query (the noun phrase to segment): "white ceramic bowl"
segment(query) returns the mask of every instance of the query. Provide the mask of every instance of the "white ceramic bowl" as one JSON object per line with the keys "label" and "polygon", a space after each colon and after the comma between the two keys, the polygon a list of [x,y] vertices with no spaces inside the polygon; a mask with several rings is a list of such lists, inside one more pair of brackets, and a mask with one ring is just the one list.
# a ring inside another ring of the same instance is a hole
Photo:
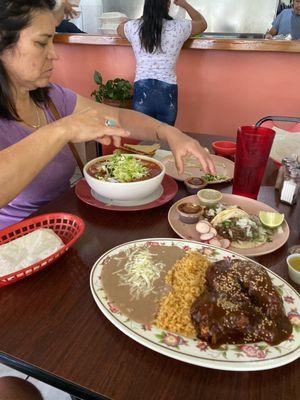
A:
{"label": "white ceramic bowl", "polygon": [[291,279],[292,280],[299,285],[300,285],[300,272],[296,270],[296,269],[291,266],[290,261],[293,259],[298,259],[300,258],[300,254],[296,253],[295,253],[293,254],[292,254],[287,257],[288,271],[289,275]]}
{"label": "white ceramic bowl", "polygon": [[127,201],[145,198],[153,193],[160,186],[165,174],[165,166],[159,161],[147,156],[136,154],[129,154],[130,156],[141,159],[150,161],[159,165],[161,171],[159,174],[152,178],[141,181],[124,183],[119,183],[103,181],[93,177],[87,172],[90,166],[97,161],[105,160],[113,156],[112,155],[108,155],[96,158],[85,164],[83,172],[88,185],[99,195],[112,200]]}
{"label": "white ceramic bowl", "polygon": [[197,194],[198,198],[201,205],[207,206],[211,206],[221,201],[222,197],[222,193],[219,191],[212,189],[202,189],[197,192]]}

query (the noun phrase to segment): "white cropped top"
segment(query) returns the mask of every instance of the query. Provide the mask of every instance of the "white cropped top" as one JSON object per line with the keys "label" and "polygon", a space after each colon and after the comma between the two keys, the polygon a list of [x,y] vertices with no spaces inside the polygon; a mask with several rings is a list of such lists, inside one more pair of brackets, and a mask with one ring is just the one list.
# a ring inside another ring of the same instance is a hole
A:
{"label": "white cropped top", "polygon": [[192,28],[192,20],[164,20],[161,38],[161,44],[162,50],[158,49],[152,53],[148,53],[145,49],[141,48],[139,33],[139,28],[141,23],[140,19],[126,22],[124,28],[125,36],[131,44],[136,58],[136,70],[135,81],[146,79],[157,79],[172,84],[177,84],[176,71],[176,63],[181,49],[185,41],[190,37]]}

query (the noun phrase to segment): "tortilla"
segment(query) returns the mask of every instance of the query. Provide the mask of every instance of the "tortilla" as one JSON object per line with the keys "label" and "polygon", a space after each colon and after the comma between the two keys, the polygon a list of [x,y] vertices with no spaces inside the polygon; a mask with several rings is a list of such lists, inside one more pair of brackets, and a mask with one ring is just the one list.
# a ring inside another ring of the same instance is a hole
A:
{"label": "tortilla", "polygon": [[270,157],[280,163],[284,157],[293,155],[300,157],[300,136],[299,132],[291,132],[281,129],[277,127],[273,127],[276,133],[272,147],[270,153]]}
{"label": "tortilla", "polygon": [[258,247],[266,243],[266,240],[258,242],[250,241],[245,241],[231,242],[231,247],[242,249],[246,249]]}
{"label": "tortilla", "polygon": [[154,152],[160,148],[160,144],[158,143],[156,143],[152,145],[141,145],[127,144],[125,143],[122,148],[129,151],[137,154],[141,154],[145,155],[152,156],[156,153]]}
{"label": "tortilla", "polygon": [[211,223],[214,227],[215,226],[221,223],[226,220],[233,218],[238,218],[249,217],[249,214],[245,212],[245,211],[241,209],[236,207],[236,208],[227,209],[220,212],[212,219]]}
{"label": "tortilla", "polygon": [[0,276],[4,276],[15,272],[38,262],[54,253],[64,246],[64,244],[60,237],[51,229],[41,228],[0,246]]}
{"label": "tortilla", "polygon": [[[230,209],[222,211],[215,216],[211,222],[212,225],[215,226],[220,224],[223,222],[232,218],[249,218],[249,214],[243,210],[238,208],[232,208],[234,209]],[[254,248],[260,246],[265,243],[266,243],[267,239],[265,238],[264,240],[258,241],[232,241],[231,243],[231,247],[233,247],[241,249],[245,249]]]}

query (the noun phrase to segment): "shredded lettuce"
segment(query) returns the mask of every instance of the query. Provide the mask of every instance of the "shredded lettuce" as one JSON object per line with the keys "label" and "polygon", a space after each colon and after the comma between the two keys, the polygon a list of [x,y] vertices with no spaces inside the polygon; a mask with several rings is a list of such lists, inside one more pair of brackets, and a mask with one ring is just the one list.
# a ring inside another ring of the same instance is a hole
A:
{"label": "shredded lettuce", "polygon": [[116,152],[110,159],[103,163],[101,168],[105,171],[106,175],[103,180],[108,180],[109,177],[116,180],[119,182],[130,182],[134,181],[139,180],[147,176],[149,172],[148,168],[143,165],[140,160],[130,155],[123,154],[120,152]]}

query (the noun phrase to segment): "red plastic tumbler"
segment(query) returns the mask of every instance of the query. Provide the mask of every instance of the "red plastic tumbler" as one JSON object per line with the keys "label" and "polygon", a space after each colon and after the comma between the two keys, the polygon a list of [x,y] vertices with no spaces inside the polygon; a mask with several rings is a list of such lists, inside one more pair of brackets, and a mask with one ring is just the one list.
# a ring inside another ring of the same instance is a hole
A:
{"label": "red plastic tumbler", "polygon": [[237,145],[235,159],[235,165],[233,185],[233,193],[238,195],[257,199],[258,194],[261,184],[275,134],[275,131],[269,128],[257,126],[243,126],[238,128],[237,137]]}

